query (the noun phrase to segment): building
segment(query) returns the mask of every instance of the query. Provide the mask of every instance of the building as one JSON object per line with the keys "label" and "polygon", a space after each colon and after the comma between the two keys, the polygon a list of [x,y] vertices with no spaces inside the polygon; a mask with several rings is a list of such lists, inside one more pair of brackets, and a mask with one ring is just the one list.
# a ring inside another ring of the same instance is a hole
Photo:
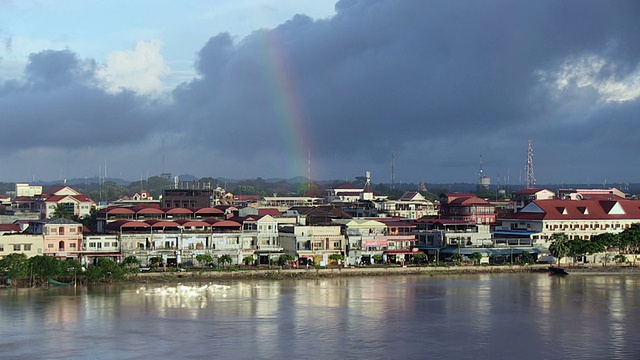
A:
{"label": "building", "polygon": [[57,210],[61,206],[69,216],[76,216],[79,218],[90,215],[91,209],[95,206],[95,202],[86,195],[82,194],[70,187],[65,185],[51,187],[43,193],[38,195],[16,197],[13,201],[12,210],[19,212],[36,212],[40,213],[40,218],[45,219],[50,218]]}
{"label": "building", "polygon": [[0,259],[12,253],[22,253],[29,257],[31,257],[44,254],[44,236],[37,234],[15,233],[8,233],[0,236]]}
{"label": "building", "polygon": [[514,239],[522,239],[529,242],[533,245],[549,248],[551,236],[556,233],[564,233],[571,239],[589,240],[595,235],[605,233],[619,233],[635,224],[640,222],[640,203],[636,200],[561,200],[555,199],[553,200],[537,200],[530,203],[517,213],[510,214],[500,219],[501,224],[495,228],[495,234]]}
{"label": "building", "polygon": [[334,219],[333,223],[341,225],[343,234],[345,235],[346,247],[346,256],[348,264],[372,264],[374,255],[382,255],[388,248],[387,225],[382,222],[370,219],[364,219],[358,218],[356,219]]}
{"label": "building", "polygon": [[311,264],[321,265],[330,263],[330,256],[333,254],[344,254],[346,246],[344,234],[342,234],[340,225],[318,225],[308,226],[296,225],[294,226],[284,226],[280,228],[279,237],[280,244],[284,252],[290,254],[299,259],[299,265],[305,265],[310,261]]}
{"label": "building", "polygon": [[47,219],[38,221],[30,222],[29,226],[26,231],[29,234],[42,236],[44,241],[44,254],[54,256],[60,259],[71,259],[80,260],[83,249],[83,228],[82,224],[70,220],[59,218]]}
{"label": "building", "polygon": [[558,190],[558,194],[560,199],[567,200],[584,200],[591,199],[614,200],[626,199],[626,194],[620,190],[616,188],[610,188],[608,189],[562,189]]}
{"label": "building", "polygon": [[440,219],[447,219],[469,221],[479,224],[494,224],[496,221],[496,210],[494,205],[483,199],[478,197],[474,194],[444,194],[440,196]]}
{"label": "building", "polygon": [[555,193],[550,190],[546,189],[523,189],[512,193],[511,199],[513,203],[513,212],[517,212],[519,211],[531,202],[535,200],[549,200],[555,198]]}
{"label": "building", "polygon": [[387,200],[374,203],[381,217],[400,217],[408,219],[418,219],[427,216],[436,216],[438,212],[432,202],[426,199],[418,192],[413,191],[411,192],[407,192],[398,200]]}

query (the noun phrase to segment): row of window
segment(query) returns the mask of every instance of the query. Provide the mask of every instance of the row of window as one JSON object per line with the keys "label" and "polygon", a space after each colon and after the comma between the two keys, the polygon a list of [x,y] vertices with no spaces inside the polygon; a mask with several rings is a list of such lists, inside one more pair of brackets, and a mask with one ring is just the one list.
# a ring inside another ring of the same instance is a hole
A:
{"label": "row of window", "polygon": [[556,224],[550,225],[552,224],[545,224],[545,229],[550,230],[582,230],[605,229],[625,229],[630,227],[630,224],[623,224],[625,225],[619,224],[561,224],[563,225]]}
{"label": "row of window", "polygon": [[[14,245],[9,245],[9,247],[13,246],[13,251],[31,251],[32,249],[32,245],[30,244],[12,244]],[[0,245],[0,252],[4,251],[4,245]]]}
{"label": "row of window", "polygon": [[103,242],[105,243],[99,242],[89,242],[88,245],[89,248],[97,248],[99,249],[103,247],[118,247],[118,243],[116,242]]}

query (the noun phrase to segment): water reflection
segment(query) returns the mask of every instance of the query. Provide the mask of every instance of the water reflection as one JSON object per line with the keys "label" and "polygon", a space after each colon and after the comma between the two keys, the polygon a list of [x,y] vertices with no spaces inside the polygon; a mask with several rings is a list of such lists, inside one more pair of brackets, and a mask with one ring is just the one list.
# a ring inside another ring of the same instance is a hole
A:
{"label": "water reflection", "polygon": [[640,335],[635,320],[640,313],[638,277],[629,275],[572,275],[564,278],[535,274],[512,275],[500,274],[446,276],[412,276],[272,281],[241,281],[225,283],[194,283],[135,286],[105,286],[86,288],[6,289],[0,292],[0,334],[3,340],[3,354],[9,357],[60,358],[98,358],[199,357],[214,353],[221,358],[233,357],[242,359],[308,356],[334,358],[434,357],[451,358],[509,358],[530,359],[548,358],[552,352],[582,358],[636,358]]}

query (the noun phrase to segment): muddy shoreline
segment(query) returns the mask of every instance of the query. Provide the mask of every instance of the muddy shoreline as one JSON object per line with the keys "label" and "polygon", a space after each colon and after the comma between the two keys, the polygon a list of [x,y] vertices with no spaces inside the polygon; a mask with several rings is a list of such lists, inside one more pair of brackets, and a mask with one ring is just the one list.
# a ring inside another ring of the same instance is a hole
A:
{"label": "muddy shoreline", "polygon": [[[171,282],[225,280],[251,280],[308,279],[338,277],[369,276],[425,275],[475,274],[492,273],[548,273],[549,265],[507,265],[505,266],[464,266],[412,267],[373,267],[351,268],[301,269],[277,269],[205,271],[194,270],[187,272],[152,272],[129,275],[124,282],[138,283]],[[591,267],[579,266],[563,266],[569,274],[640,274],[640,268],[628,266],[595,266]]]}

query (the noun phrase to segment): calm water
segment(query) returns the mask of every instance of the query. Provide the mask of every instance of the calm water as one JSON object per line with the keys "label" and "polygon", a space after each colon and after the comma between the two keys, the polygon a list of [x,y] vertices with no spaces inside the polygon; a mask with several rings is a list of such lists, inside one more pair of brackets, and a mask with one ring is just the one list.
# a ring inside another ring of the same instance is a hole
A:
{"label": "calm water", "polygon": [[636,359],[640,358],[640,275],[572,275],[562,278],[539,274],[507,275],[404,276],[310,280],[229,282],[216,286],[210,283],[186,284],[179,286],[105,286],[86,288],[67,288],[0,290],[0,356],[4,359],[70,359],[169,359],[173,358],[256,359],[296,358],[325,359],[434,358],[439,359]]}

